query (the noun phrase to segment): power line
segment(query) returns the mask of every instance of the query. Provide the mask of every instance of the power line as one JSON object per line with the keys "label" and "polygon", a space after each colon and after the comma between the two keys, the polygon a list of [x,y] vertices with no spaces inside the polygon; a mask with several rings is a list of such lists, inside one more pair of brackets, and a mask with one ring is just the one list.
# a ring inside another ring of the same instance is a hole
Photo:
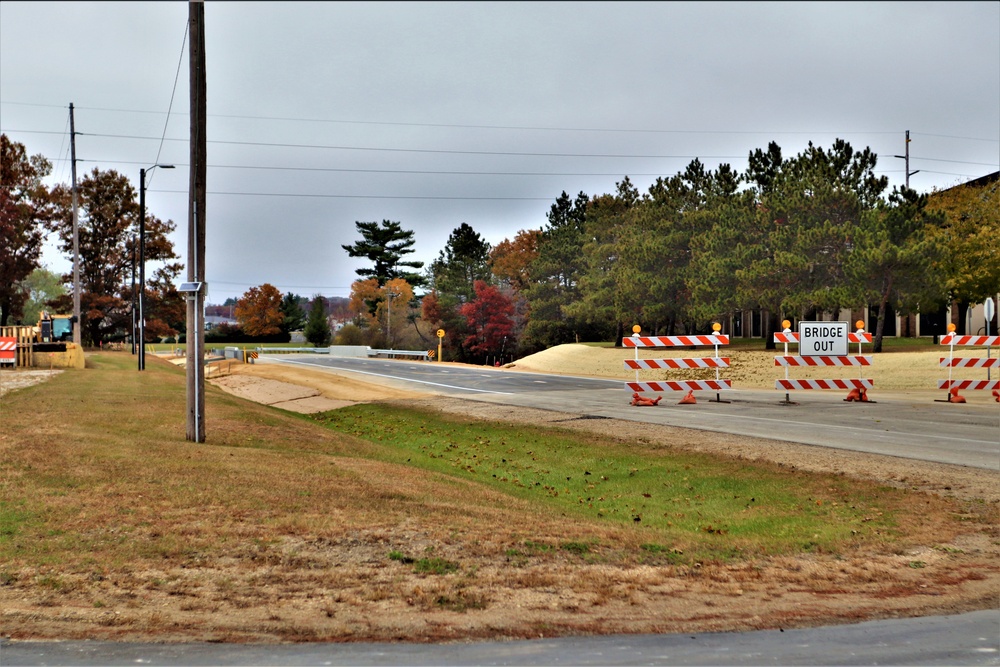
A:
{"label": "power line", "polygon": [[[440,149],[387,148],[377,147],[259,142],[211,140],[207,143],[222,145],[249,146],[276,148],[295,148],[337,150],[348,150],[372,152],[391,152],[468,155],[486,155],[528,157],[564,157],[639,159],[743,159],[744,156],[649,155],[607,154],[551,153],[520,152],[514,151],[480,151]],[[77,133],[83,136],[139,140],[151,140],[157,138],[132,135],[122,135],[98,133]],[[187,139],[165,139],[168,141],[187,142]]]}
{"label": "power line", "polygon": [[[170,100],[168,106],[167,117],[164,123],[163,131],[159,147],[153,164],[159,164],[162,150],[168,126],[179,79],[182,64],[184,60],[185,53],[184,48],[186,44],[189,27],[188,22],[185,22],[185,26],[184,35],[182,39],[182,46],[175,75],[174,83],[172,88]],[[149,181],[152,182],[152,177]]]}
{"label": "power line", "polygon": [[912,135],[917,136],[922,136],[942,138],[978,141],[982,141],[1000,143],[1000,139],[973,137],[939,134],[911,132]]}
{"label": "power line", "polygon": [[[209,191],[205,194],[217,196],[287,197],[296,198],[339,199],[368,199],[391,200],[442,200],[465,201],[553,201],[552,196],[540,197],[476,197],[466,196],[386,195],[350,195],[328,194],[293,193],[245,192],[215,191]],[[187,194],[188,190],[157,190],[158,193],[173,194]]]}
{"label": "power line", "polygon": [[[206,143],[221,145],[252,146],[274,148],[297,148],[327,150],[347,150],[373,152],[389,152],[468,155],[529,157],[632,159],[742,160],[747,158],[743,155],[657,155],[564,153],[552,153],[505,151],[475,151],[440,149],[424,149],[304,144],[211,140]],[[181,142],[187,142],[187,139],[170,138],[164,139],[145,136],[77,132],[81,136],[138,140],[155,140]],[[993,162],[976,162],[911,156],[912,160],[934,161],[983,166],[998,166]],[[6,129],[5,132],[18,132],[30,134],[62,134],[50,131]],[[556,174],[560,175],[578,175],[576,174]],[[254,168],[252,167],[237,167],[232,168]],[[273,167],[255,167],[263,169]],[[364,170],[347,170],[361,172]]]}
{"label": "power line", "polygon": [[[314,172],[393,174],[430,175],[533,176],[572,176],[619,177],[623,175],[619,172],[529,172],[495,171],[441,170],[369,169],[314,167],[291,167],[248,165],[216,164],[209,164],[208,167],[215,169],[233,169],[279,171]],[[137,161],[105,160],[97,159],[89,161],[104,164],[143,164]],[[638,173],[629,171],[629,176],[663,176],[663,172]],[[177,162],[175,166],[184,167],[189,165]]]}
{"label": "power line", "polygon": [[[817,131],[761,130],[710,130],[633,128],[629,129],[544,126],[524,126],[452,123],[431,123],[392,121],[378,121],[347,119],[330,119],[260,116],[232,114],[209,114],[208,118],[217,118],[312,123],[345,124],[384,126],[501,130],[565,132],[676,134],[738,134],[787,135],[821,135],[838,133],[826,130]],[[147,114],[160,114],[165,113],[160,111],[121,109],[101,107],[78,107],[83,110],[120,113]],[[861,135],[888,135],[897,134],[899,130],[866,130],[862,131],[838,132],[840,134]],[[22,106],[49,107],[54,105],[6,101],[2,103]],[[187,112],[171,112],[178,116]]]}
{"label": "power line", "polygon": [[[393,121],[377,121],[342,119],[327,119],[226,114],[209,114],[209,118],[218,118],[310,123],[347,124],[382,126],[470,129],[489,129],[521,131],[635,133],[662,134],[732,135],[749,134],[798,136],[803,135],[896,135],[899,130],[869,130],[847,131],[813,130],[803,131],[746,129],[740,130],[650,129],[597,128],[545,126],[522,126],[454,123],[428,123]],[[1000,139],[983,137],[973,137],[913,131],[912,135],[942,138],[1000,143]],[[118,113],[161,115],[165,112],[158,111],[93,107],[77,107],[82,110]],[[57,105],[5,101],[1,104],[46,108],[62,108]],[[173,112],[168,110],[167,115],[183,115],[187,112]]]}

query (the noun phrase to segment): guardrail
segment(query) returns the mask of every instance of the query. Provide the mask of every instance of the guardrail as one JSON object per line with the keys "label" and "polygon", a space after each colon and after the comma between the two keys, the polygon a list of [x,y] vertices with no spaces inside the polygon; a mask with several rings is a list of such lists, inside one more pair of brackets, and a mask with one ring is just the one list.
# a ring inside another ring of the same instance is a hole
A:
{"label": "guardrail", "polygon": [[383,356],[391,358],[396,357],[409,357],[429,360],[430,357],[427,351],[398,350],[388,349],[371,349],[367,352],[369,357],[383,357]]}
{"label": "guardrail", "polygon": [[[405,357],[419,359],[429,360],[431,355],[426,351],[403,350],[389,349],[376,349],[368,348],[362,351],[369,357],[388,358]],[[328,347],[323,348],[303,347],[256,347],[257,352],[270,354],[293,353],[333,354],[333,349]]]}

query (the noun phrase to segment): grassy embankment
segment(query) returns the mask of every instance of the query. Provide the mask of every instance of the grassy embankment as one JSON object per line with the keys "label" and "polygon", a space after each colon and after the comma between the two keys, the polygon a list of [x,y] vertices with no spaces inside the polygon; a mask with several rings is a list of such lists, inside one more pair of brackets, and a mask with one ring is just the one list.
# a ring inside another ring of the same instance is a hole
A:
{"label": "grassy embankment", "polygon": [[614,563],[722,561],[807,551],[837,553],[861,548],[890,553],[918,541],[943,541],[958,528],[953,502],[836,476],[795,473],[781,467],[687,454],[679,449],[657,449],[559,430],[468,421],[390,405],[362,405],[308,418],[247,402],[207,387],[207,443],[186,442],[184,371],[156,361],[139,374],[129,353],[92,354],[86,371],[66,372],[43,384],[4,396],[0,445],[0,585],[42,576],[51,584],[61,576],[195,561],[209,568],[220,559],[280,551],[282,540],[297,536],[336,536],[414,521],[434,534],[467,541],[469,549],[510,560],[557,549]]}

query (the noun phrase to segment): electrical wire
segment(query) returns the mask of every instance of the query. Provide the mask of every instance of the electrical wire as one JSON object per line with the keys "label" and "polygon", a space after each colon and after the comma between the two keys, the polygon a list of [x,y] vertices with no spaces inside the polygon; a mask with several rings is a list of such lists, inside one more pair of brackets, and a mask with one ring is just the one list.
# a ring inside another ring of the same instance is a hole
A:
{"label": "electrical wire", "polygon": [[[163,132],[160,139],[160,144],[153,164],[159,164],[169,122],[170,116],[174,101],[182,65],[184,61],[185,52],[184,48],[187,41],[189,26],[187,21],[185,21],[185,28],[182,40],[181,52],[179,58],[174,81],[167,112],[166,113],[167,117],[164,123]],[[154,176],[151,174],[148,182],[151,184]]]}

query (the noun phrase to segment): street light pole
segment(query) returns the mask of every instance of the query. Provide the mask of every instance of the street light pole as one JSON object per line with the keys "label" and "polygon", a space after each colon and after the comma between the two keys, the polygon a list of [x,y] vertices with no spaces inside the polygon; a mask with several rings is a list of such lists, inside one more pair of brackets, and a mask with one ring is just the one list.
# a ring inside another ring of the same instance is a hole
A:
{"label": "street light pole", "polygon": [[137,355],[136,346],[137,320],[137,303],[136,280],[136,256],[137,236],[133,234],[132,239],[131,260],[132,276],[131,293],[132,297],[131,310],[132,311],[131,352],[133,355]]}
{"label": "street light pole", "polygon": [[138,357],[138,371],[145,370],[145,245],[145,220],[146,216],[145,199],[145,179],[147,171],[152,172],[154,168],[173,169],[175,165],[161,164],[156,164],[148,169],[144,168],[140,169],[140,218],[139,241],[139,318]]}

